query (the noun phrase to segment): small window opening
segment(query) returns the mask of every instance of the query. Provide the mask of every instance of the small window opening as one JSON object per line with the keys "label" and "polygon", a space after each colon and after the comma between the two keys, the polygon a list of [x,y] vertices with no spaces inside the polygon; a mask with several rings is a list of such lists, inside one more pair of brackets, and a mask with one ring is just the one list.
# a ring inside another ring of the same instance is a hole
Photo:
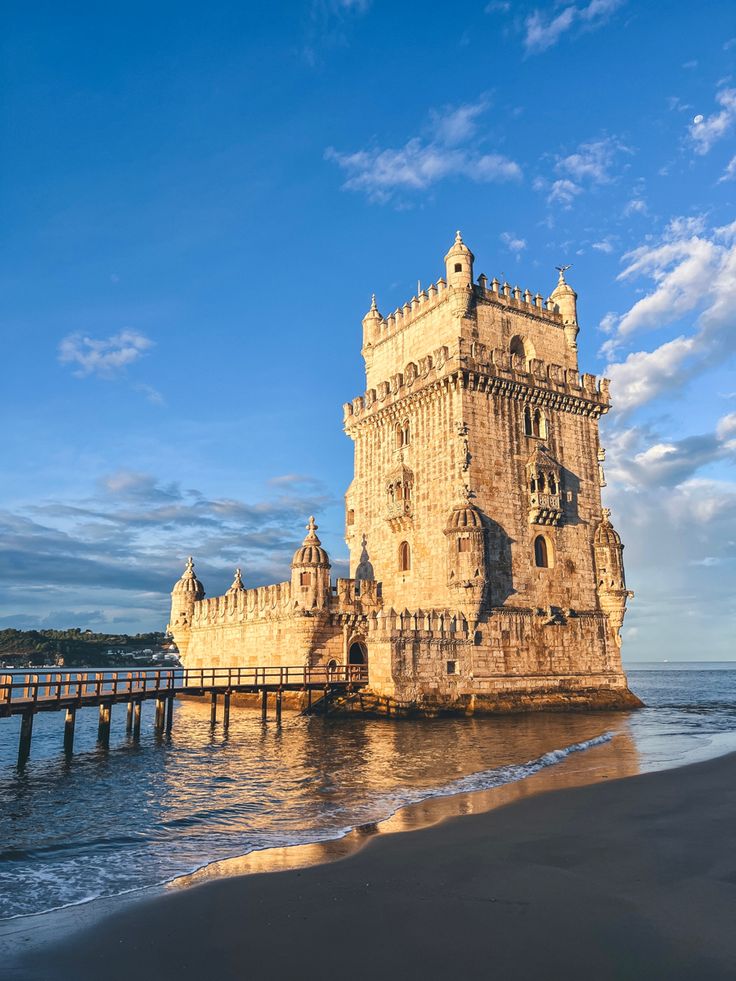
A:
{"label": "small window opening", "polygon": [[466,537],[458,538],[458,552],[466,552],[470,551],[470,539]]}
{"label": "small window opening", "polygon": [[540,535],[535,538],[534,545],[534,549],[535,565],[540,568],[549,568],[549,562],[548,547],[545,537]]}
{"label": "small window opening", "polygon": [[355,515],[354,509],[349,509],[347,512],[347,525],[350,526],[354,525]]}
{"label": "small window opening", "polygon": [[528,405],[524,409],[524,429],[525,435],[530,436],[532,435],[532,424],[531,411]]}
{"label": "small window opening", "polygon": [[408,445],[410,441],[410,425],[407,419],[403,424],[402,430],[403,440],[403,445]]}
{"label": "small window opening", "polygon": [[300,582],[301,586],[307,586],[311,585],[311,573],[307,572],[302,572],[300,575]]}
{"label": "small window opening", "polygon": [[452,675],[456,674],[456,661],[452,660],[446,662],[446,669],[448,675]]}
{"label": "small window opening", "polygon": [[405,443],[404,433],[404,429],[401,425],[397,424],[395,428],[395,438],[396,446],[398,449],[402,448]]}
{"label": "small window opening", "polygon": [[456,263],[454,267],[454,272],[458,273],[462,272],[462,264],[458,263]]}
{"label": "small window opening", "polygon": [[402,542],[399,547],[399,571],[405,572],[410,570],[411,566],[411,556],[410,547],[408,542]]}
{"label": "small window opening", "polygon": [[549,475],[549,492],[553,495],[557,493],[557,487],[555,479],[553,475]]}
{"label": "small window opening", "polygon": [[540,493],[544,493],[545,489],[545,479],[544,474],[540,474],[538,478],[538,489]]}

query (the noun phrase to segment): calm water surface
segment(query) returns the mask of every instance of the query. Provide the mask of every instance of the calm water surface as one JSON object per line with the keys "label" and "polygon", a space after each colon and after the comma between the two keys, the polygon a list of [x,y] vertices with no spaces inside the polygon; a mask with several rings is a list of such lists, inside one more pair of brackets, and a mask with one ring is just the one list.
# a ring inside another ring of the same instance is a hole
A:
{"label": "calm water surface", "polygon": [[15,769],[19,719],[0,720],[0,918],[38,912],[99,897],[116,895],[167,881],[207,864],[260,849],[338,838],[353,827],[380,821],[403,806],[433,797],[509,784],[544,768],[551,774],[574,763],[579,772],[593,766],[603,745],[610,745],[605,776],[623,775],[688,763],[736,749],[736,663],[638,665],[628,671],[631,688],[643,698],[648,708],[634,713],[404,721],[306,718],[285,714],[282,726],[261,723],[259,712],[233,708],[229,732],[210,728],[208,705],[191,701],[177,703],[172,737],[158,738],[153,733],[153,702],[144,706],[141,741],[134,745],[124,733],[125,707],[116,705],[109,753],[96,748],[97,710],[78,712],[74,759],[66,763],[62,751],[63,713],[40,714],[35,718],[31,761],[22,774]]}

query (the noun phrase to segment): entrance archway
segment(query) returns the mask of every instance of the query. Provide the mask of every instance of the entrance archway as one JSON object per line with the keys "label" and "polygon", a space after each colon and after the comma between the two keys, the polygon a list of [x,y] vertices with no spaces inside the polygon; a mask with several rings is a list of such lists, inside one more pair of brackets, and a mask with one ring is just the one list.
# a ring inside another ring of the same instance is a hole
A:
{"label": "entrance archway", "polygon": [[364,644],[358,640],[351,643],[349,650],[348,661],[349,665],[358,665],[363,666],[367,665],[367,650]]}

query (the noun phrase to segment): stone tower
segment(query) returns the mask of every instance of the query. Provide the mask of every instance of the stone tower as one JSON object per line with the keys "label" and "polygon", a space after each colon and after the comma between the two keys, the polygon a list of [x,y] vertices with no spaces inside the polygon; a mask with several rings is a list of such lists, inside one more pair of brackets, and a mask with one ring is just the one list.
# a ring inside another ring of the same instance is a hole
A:
{"label": "stone tower", "polygon": [[344,426],[354,448],[354,477],[346,494],[346,539],[350,552],[350,577],[331,581],[329,559],[310,517],[306,537],[294,555],[286,582],[245,589],[238,571],[226,594],[206,599],[191,562],[172,592],[171,628],[186,666],[306,666],[331,676],[339,665],[363,666],[370,686],[359,694],[360,710],[396,712],[499,711],[556,707],[631,707],[639,702],[628,690],[621,664],[620,630],[629,593],[624,580],[621,542],[601,504],[604,451],[599,442],[598,419],[609,410],[608,382],[578,371],[578,298],[562,267],[550,298],[481,275],[474,281],[474,256],[458,231],[445,257],[445,275],[384,317],[374,295],[362,323],[362,352],[366,375],[366,391],[344,406]]}

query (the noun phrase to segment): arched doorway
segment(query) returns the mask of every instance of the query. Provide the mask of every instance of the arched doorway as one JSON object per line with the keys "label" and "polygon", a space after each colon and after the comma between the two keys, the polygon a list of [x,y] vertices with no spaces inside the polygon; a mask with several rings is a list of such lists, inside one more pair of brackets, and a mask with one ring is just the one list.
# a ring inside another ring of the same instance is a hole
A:
{"label": "arched doorway", "polygon": [[367,650],[364,644],[359,641],[353,641],[350,646],[348,657],[348,664],[350,665],[367,666]]}

